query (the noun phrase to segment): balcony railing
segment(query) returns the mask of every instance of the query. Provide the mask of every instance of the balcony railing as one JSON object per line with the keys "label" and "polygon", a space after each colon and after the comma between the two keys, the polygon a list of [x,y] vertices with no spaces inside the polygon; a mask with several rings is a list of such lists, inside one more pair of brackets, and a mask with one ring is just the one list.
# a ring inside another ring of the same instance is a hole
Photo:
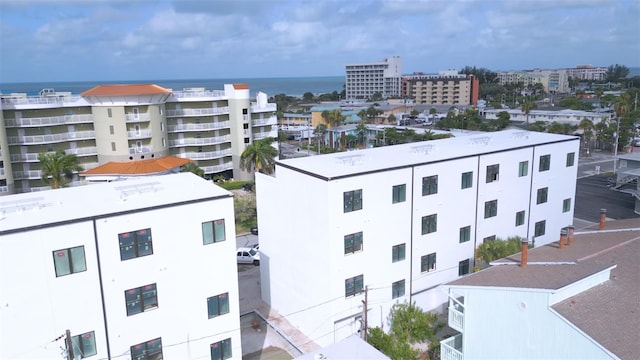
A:
{"label": "balcony railing", "polygon": [[204,90],[202,91],[174,91],[173,94],[176,98],[192,98],[213,97],[225,97],[225,91],[221,90]]}
{"label": "balcony railing", "polygon": [[440,344],[440,350],[441,352],[440,356],[441,360],[464,360],[464,357],[462,345],[462,334],[459,334],[441,341]]}
{"label": "balcony railing", "polygon": [[41,171],[39,170],[32,170],[28,171],[17,171],[13,172],[13,174],[14,180],[29,179],[40,179],[41,177]]}
{"label": "balcony railing", "polygon": [[152,153],[153,151],[153,147],[149,146],[138,146],[130,148],[129,149],[129,153],[130,155],[139,154],[143,154]]}
{"label": "balcony railing", "polygon": [[225,150],[209,152],[190,152],[178,154],[174,155],[177,157],[189,159],[194,160],[206,160],[218,158],[226,156],[230,156],[232,153],[231,149],[227,149]]}
{"label": "balcony railing", "polygon": [[229,121],[224,121],[220,122],[200,123],[187,124],[171,125],[168,126],[168,132],[192,131],[213,130],[223,128],[227,128],[231,125]]}
{"label": "balcony railing", "polygon": [[7,98],[3,98],[2,101],[3,104],[21,105],[28,104],[56,104],[76,102],[82,98],[79,96],[49,97],[46,97],[29,97]]}
{"label": "balcony railing", "polygon": [[220,165],[212,166],[207,166],[201,167],[205,172],[205,174],[219,173],[220,172],[227,170],[233,169],[233,164],[234,163],[231,162]]}
{"label": "balcony railing", "polygon": [[93,114],[82,114],[78,115],[68,115],[60,116],[42,117],[13,119],[15,118],[5,119],[5,127],[32,127],[45,126],[69,124],[84,123],[89,123],[93,121]]}
{"label": "balcony railing", "polygon": [[4,177],[5,173],[5,169],[4,168],[0,168],[0,176]]}
{"label": "balcony railing", "polygon": [[209,145],[227,142],[231,141],[231,135],[226,135],[224,136],[213,137],[205,138],[195,138],[175,139],[169,141],[169,146],[174,146],[197,145]]}
{"label": "balcony railing", "polygon": [[128,113],[130,114],[125,114],[125,121],[128,122],[146,122],[150,121],[150,115],[147,113]]}
{"label": "balcony railing", "polygon": [[458,331],[464,332],[464,306],[450,299],[449,301],[448,320],[449,326]]}
{"label": "balcony railing", "polygon": [[150,130],[141,130],[135,131],[127,131],[127,134],[128,138],[147,138],[152,136],[152,131]]}
{"label": "balcony railing", "polygon": [[267,103],[265,107],[260,107],[256,104],[254,102],[251,106],[251,111],[252,113],[265,112],[271,111],[273,112],[277,111],[277,104],[273,103]]}
{"label": "balcony railing", "polygon": [[252,134],[254,140],[258,140],[263,139],[268,137],[272,137],[277,138],[277,131],[271,131],[267,132],[257,132]]}
{"label": "balcony railing", "polygon": [[166,110],[166,117],[187,116],[209,116],[228,113],[230,109],[227,107],[220,107],[216,108],[203,108],[181,109],[170,109]]}
{"label": "balcony railing", "polygon": [[255,119],[252,121],[252,125],[254,126],[258,126],[273,125],[277,124],[277,118],[276,116],[272,116],[267,118],[261,119]]}
{"label": "balcony railing", "polygon": [[[63,151],[67,154],[73,154],[79,156],[88,156],[97,155],[97,147],[82,147],[80,148],[66,149]],[[37,162],[39,161],[38,157],[40,153],[26,153],[22,154],[11,154],[10,158],[12,162]]]}
{"label": "balcony railing", "polygon": [[8,192],[9,190],[8,186],[0,186],[0,193]]}
{"label": "balcony railing", "polygon": [[72,132],[56,134],[44,135],[27,136],[9,137],[7,138],[8,144],[12,145],[17,144],[45,144],[49,143],[62,142],[70,140],[89,139],[95,138],[95,131],[81,131],[79,132]]}

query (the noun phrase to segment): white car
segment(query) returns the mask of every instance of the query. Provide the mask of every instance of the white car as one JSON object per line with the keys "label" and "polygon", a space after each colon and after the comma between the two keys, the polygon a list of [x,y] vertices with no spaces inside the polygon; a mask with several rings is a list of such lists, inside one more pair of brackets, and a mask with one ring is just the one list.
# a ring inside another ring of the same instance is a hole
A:
{"label": "white car", "polygon": [[237,263],[242,264],[248,264],[259,265],[260,261],[260,255],[258,250],[254,248],[243,247],[237,249]]}

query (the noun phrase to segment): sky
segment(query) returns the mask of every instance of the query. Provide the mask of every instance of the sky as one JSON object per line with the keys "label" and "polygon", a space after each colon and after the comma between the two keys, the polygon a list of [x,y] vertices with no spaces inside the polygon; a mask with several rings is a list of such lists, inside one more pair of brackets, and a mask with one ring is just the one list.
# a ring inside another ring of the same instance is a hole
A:
{"label": "sky", "polygon": [[567,68],[582,64],[601,66],[620,64],[630,67],[640,67],[640,0],[291,0],[0,0],[0,83],[62,81],[97,81],[296,77],[319,76],[344,76],[346,64],[381,61],[392,56],[401,57],[403,74],[418,72],[430,73],[467,66],[483,67],[494,71]]}

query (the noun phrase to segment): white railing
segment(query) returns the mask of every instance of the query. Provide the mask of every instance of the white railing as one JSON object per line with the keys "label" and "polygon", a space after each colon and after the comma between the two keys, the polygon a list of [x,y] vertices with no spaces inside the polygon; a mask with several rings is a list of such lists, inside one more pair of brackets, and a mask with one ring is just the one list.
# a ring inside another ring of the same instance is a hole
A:
{"label": "white railing", "polygon": [[218,108],[200,108],[178,109],[170,109],[166,110],[166,117],[185,116],[208,116],[222,114],[230,112],[228,107],[220,107]]}
{"label": "white railing", "polygon": [[96,162],[94,163],[85,163],[79,164],[83,167],[84,171],[85,171],[98,167],[100,164]]}
{"label": "white railing", "polygon": [[56,134],[28,136],[8,137],[7,140],[9,144],[34,144],[45,143],[60,142],[69,140],[80,139],[90,139],[95,138],[95,131],[81,131],[79,132],[72,132]]}
{"label": "white railing", "polygon": [[252,134],[254,140],[258,140],[263,139],[269,137],[277,138],[277,131],[270,131],[268,132],[257,132]]}
{"label": "white railing", "polygon": [[152,135],[152,131],[150,130],[142,130],[134,131],[136,130],[132,131],[127,131],[127,134],[128,138],[144,138],[151,137]]}
{"label": "white railing", "polygon": [[82,147],[78,148],[68,149],[64,150],[66,154],[72,154],[80,156],[89,155],[97,155],[97,147]]}
{"label": "white railing", "polygon": [[462,346],[462,334],[459,334],[441,341],[440,344],[440,352],[441,350],[440,359],[443,360],[464,360],[464,356]]}
{"label": "white railing", "polygon": [[0,176],[4,176],[5,174],[5,170],[4,168],[0,168]]}
{"label": "white railing", "polygon": [[147,113],[128,113],[130,114],[125,114],[125,121],[128,122],[145,122],[150,121],[150,115]]}
{"label": "white railing", "polygon": [[231,139],[230,135],[223,136],[204,138],[195,138],[175,139],[169,141],[169,146],[194,145],[209,145],[221,143],[225,142],[229,142]]}
{"label": "white railing", "polygon": [[232,153],[231,148],[226,150],[217,151],[211,152],[191,152],[178,154],[174,155],[177,157],[189,159],[194,160],[202,160],[213,159],[231,155]]}
{"label": "white railing", "polygon": [[265,107],[260,107],[256,104],[254,103],[252,104],[251,105],[251,111],[252,113],[273,111],[272,112],[278,111],[277,110],[277,104],[273,103],[267,103]]}
{"label": "white railing", "polygon": [[77,96],[45,97],[27,97],[7,98],[3,98],[2,101],[3,104],[21,105],[26,104],[53,104],[68,103],[75,102],[81,99],[81,97],[76,95]]}
{"label": "white railing", "polygon": [[0,193],[8,192],[9,191],[8,186],[0,186]]}
{"label": "white railing", "polygon": [[252,121],[252,125],[255,126],[274,125],[278,124],[277,123],[277,118],[276,116],[272,116],[267,118],[261,119],[256,119]]}
{"label": "white railing", "polygon": [[56,116],[46,117],[24,118],[19,119],[11,118],[5,119],[5,127],[20,127],[56,125],[67,124],[84,123],[88,123],[93,121],[93,114],[80,114],[78,115],[72,115]]}
{"label": "white railing", "polygon": [[208,174],[221,172],[227,170],[233,169],[233,163],[229,162],[221,165],[211,166],[207,166],[201,167],[205,172],[205,174]]}
{"label": "white railing", "polygon": [[464,314],[463,312],[464,308],[458,304],[454,303],[450,300],[448,315],[448,320],[449,326],[458,331],[463,332],[464,330]]}
{"label": "white railing", "polygon": [[153,147],[149,146],[135,146],[137,147],[133,147],[129,148],[129,154],[132,155],[137,154],[141,154],[152,153],[153,151]]}
{"label": "white railing", "polygon": [[202,91],[173,91],[173,95],[177,98],[190,98],[211,97],[225,97],[225,91],[221,90],[204,90]]}
{"label": "white railing", "polygon": [[199,123],[188,124],[168,125],[168,132],[190,131],[207,130],[213,130],[223,128],[227,128],[231,125],[229,121],[225,121],[221,122]]}
{"label": "white railing", "polygon": [[27,179],[40,179],[41,177],[41,171],[39,170],[31,170],[29,171],[14,171],[13,174],[14,180]]}

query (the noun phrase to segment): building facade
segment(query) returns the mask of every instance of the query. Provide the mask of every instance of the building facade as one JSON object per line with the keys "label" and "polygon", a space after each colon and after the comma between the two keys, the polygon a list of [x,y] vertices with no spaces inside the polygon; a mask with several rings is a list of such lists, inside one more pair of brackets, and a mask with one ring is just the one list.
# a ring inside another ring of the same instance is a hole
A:
{"label": "building facade", "polygon": [[606,80],[606,76],[608,71],[608,67],[595,67],[591,65],[578,65],[574,68],[570,68],[566,69],[569,77],[579,80],[594,81],[601,81]]}
{"label": "building facade", "polygon": [[190,173],[183,173],[61,189],[32,194],[16,194],[0,198],[0,265],[0,294],[2,323],[0,359],[58,359],[65,356],[65,332],[69,329],[75,359],[201,359],[242,358],[241,350],[237,267],[234,254],[236,248],[232,194]]}
{"label": "building facade", "polygon": [[[603,122],[607,123],[613,120],[615,115],[613,112],[596,112],[566,109],[558,111],[542,110],[531,110],[528,115],[528,119],[530,123],[535,123],[541,120],[547,124],[555,122],[563,124],[569,124],[573,126],[578,126],[582,120],[587,119],[591,121],[594,125]],[[480,110],[479,115],[488,120],[493,120],[498,119],[498,115],[502,112],[507,112],[510,116],[510,122],[527,122],[527,115],[520,109],[487,109],[485,108]]]}
{"label": "building facade", "polygon": [[402,96],[413,99],[416,104],[458,105],[477,105],[479,94],[479,81],[474,75],[459,74],[455,70],[451,71],[442,71],[437,74],[419,74],[402,77]]}
{"label": "building facade", "polygon": [[[502,132],[391,146],[277,162],[275,176],[256,175],[258,215],[261,238],[261,284],[263,300],[311,339],[323,347],[362,330],[364,321],[363,300],[368,299],[366,311],[369,327],[379,326],[388,329],[386,320],[391,306],[397,302],[414,301],[425,310],[436,309],[448,299],[438,286],[470,272],[474,265],[474,250],[481,242],[514,236],[530,239],[537,246],[553,241],[560,229],[572,223],[579,137],[517,131]],[[284,216],[272,208],[284,202],[295,209]]]}
{"label": "building facade", "polygon": [[570,90],[568,79],[571,76],[569,71],[565,69],[551,70],[546,70],[534,69],[536,70],[522,71],[515,71],[497,72],[500,85],[519,84],[530,88],[536,84],[540,84],[544,87],[544,91],[549,94],[566,93]]}
{"label": "building facade", "polygon": [[34,97],[23,94],[2,95],[0,118],[0,194],[35,191],[50,188],[40,180],[41,170],[37,154],[60,150],[77,155],[82,166],[87,170],[110,161],[128,161],[162,157],[168,155],[195,160],[208,176],[225,173],[235,178],[248,179],[253,175],[239,170],[239,159],[246,146],[258,139],[277,136],[276,104],[268,103],[266,94],[258,92],[255,101],[251,101],[248,86],[243,84],[227,84],[223,90],[207,90],[203,88],[188,88],[176,92],[156,85],[99,85],[80,94],[46,92]]}
{"label": "building facade", "polygon": [[359,63],[346,65],[346,74],[345,91],[347,99],[367,99],[378,93],[384,98],[401,96],[402,61],[400,57],[394,56],[379,62]]}

